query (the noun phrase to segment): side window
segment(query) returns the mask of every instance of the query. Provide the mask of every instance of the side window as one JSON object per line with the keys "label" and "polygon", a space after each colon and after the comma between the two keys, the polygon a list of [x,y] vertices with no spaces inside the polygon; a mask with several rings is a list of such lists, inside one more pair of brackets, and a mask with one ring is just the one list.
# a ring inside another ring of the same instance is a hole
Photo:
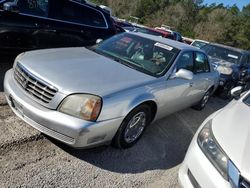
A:
{"label": "side window", "polygon": [[48,8],[49,0],[18,0],[17,4],[21,13],[23,13],[38,16],[47,17],[48,15]]}
{"label": "side window", "polygon": [[195,67],[196,73],[209,72],[210,70],[210,68],[207,56],[204,54],[199,52],[195,52]]}
{"label": "side window", "polygon": [[193,56],[193,52],[185,52],[187,53],[183,53],[179,58],[177,62],[177,72],[180,69],[184,69],[189,70],[193,72],[194,70]]}
{"label": "side window", "polygon": [[60,0],[60,3],[56,4],[55,7],[55,12],[54,10],[51,14],[51,17],[57,19],[64,21],[68,21],[70,22],[82,24],[91,26],[96,27],[105,27],[107,26],[104,18],[102,14],[98,11],[93,8],[83,5],[79,3],[66,0]]}

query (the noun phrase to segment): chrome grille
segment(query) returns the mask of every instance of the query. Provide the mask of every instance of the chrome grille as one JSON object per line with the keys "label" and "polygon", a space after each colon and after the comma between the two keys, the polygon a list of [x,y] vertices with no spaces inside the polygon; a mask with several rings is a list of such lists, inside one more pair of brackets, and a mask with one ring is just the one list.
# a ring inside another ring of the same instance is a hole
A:
{"label": "chrome grille", "polygon": [[14,69],[14,77],[15,79],[22,88],[31,95],[45,103],[49,103],[55,95],[57,91],[57,89],[43,81],[39,79],[33,75],[18,63],[17,64]]}
{"label": "chrome grille", "polygon": [[240,183],[240,188],[250,188],[250,183],[243,179]]}

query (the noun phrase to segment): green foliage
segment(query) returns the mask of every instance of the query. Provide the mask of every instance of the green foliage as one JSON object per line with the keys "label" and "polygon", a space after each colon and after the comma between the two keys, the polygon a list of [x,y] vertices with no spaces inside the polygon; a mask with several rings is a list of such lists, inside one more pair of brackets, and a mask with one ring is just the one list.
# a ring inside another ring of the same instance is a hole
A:
{"label": "green foliage", "polygon": [[231,7],[226,7],[222,4],[203,5],[203,0],[131,0],[91,0],[93,2],[111,7],[115,16],[122,18],[128,18],[130,15],[135,16],[140,18],[140,23],[153,27],[165,24],[173,27],[183,35],[188,37],[197,38],[213,42],[217,42],[226,44],[245,49],[250,49],[250,3],[241,10],[235,5]]}

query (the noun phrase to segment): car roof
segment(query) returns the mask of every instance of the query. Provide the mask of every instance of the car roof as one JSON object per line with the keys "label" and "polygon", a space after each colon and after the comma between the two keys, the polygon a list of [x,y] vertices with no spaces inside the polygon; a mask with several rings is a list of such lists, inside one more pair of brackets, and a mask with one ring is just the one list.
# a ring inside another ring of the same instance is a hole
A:
{"label": "car roof", "polygon": [[250,53],[248,51],[241,49],[229,46],[221,44],[215,43],[208,43],[211,45],[220,47],[235,51],[242,53]]}
{"label": "car roof", "polygon": [[139,36],[152,40],[163,43],[164,44],[170,45],[171,46],[180,50],[186,50],[199,51],[204,53],[204,51],[197,48],[184,43],[179,42],[174,40],[169,39],[158,36],[151,35],[142,33],[129,33],[131,34]]}

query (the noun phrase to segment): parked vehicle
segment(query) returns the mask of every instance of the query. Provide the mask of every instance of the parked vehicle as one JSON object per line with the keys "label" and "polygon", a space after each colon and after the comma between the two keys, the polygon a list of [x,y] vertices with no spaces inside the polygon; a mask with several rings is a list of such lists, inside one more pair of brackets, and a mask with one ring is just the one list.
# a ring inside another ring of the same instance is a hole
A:
{"label": "parked vehicle", "polygon": [[183,37],[183,41],[187,44],[191,45],[194,40],[194,39],[186,37]]}
{"label": "parked vehicle", "polygon": [[10,107],[19,117],[38,130],[67,144],[74,147],[88,147],[113,141],[112,142],[116,147],[125,148],[129,147],[136,143],[142,135],[146,127],[150,122],[182,109],[192,106],[199,110],[205,107],[210,95],[216,88],[219,76],[217,71],[212,69],[204,52],[188,45],[156,36],[131,32],[117,35],[100,43],[91,49],[81,48],[67,48],[32,51],[21,54],[16,58],[13,68],[6,73],[4,83],[5,94]]}
{"label": "parked vehicle", "polygon": [[68,0],[19,0],[11,1],[5,0],[7,1],[1,1],[0,20],[0,50],[3,52],[7,52],[14,51],[12,52],[46,48],[76,46],[82,46],[93,45],[98,38],[104,39],[108,38],[116,33],[116,29],[111,21],[110,14],[101,8],[95,5],[84,2],[86,1]]}
{"label": "parked vehicle", "polygon": [[162,31],[169,32],[169,34],[173,35],[173,39],[180,42],[184,42],[181,34],[175,31],[168,29],[165,27],[156,27],[155,29],[159,31]]}
{"label": "parked vehicle", "polygon": [[163,31],[160,30],[157,30],[152,28],[148,28],[146,27],[142,28],[136,27],[138,28],[135,28],[134,32],[138,32],[152,35],[159,36],[170,39],[172,39],[173,41],[174,37],[171,33],[161,30]]}
{"label": "parked vehicle", "polygon": [[207,45],[208,43],[209,45],[209,42],[204,40],[196,39],[189,45],[195,46],[193,47],[201,48]]}
{"label": "parked vehicle", "polygon": [[134,27],[122,27],[125,31],[126,32],[134,32],[136,28]]}
{"label": "parked vehicle", "polygon": [[250,92],[244,93],[240,99],[241,86],[232,90],[232,94],[236,100],[231,101],[227,106],[209,116],[202,124],[196,133],[190,145],[183,162],[179,170],[179,181],[183,188],[196,188],[200,187],[205,188],[250,188],[250,162],[249,164],[250,153],[249,149],[250,143],[250,127],[249,123],[250,103]]}
{"label": "parked vehicle", "polygon": [[222,96],[220,97],[226,98],[230,97],[230,90],[235,87],[239,85],[243,85],[246,90],[248,81],[249,83],[250,69],[250,52],[243,50],[223,45],[214,43],[210,43],[208,44],[202,48],[208,55],[212,64],[220,73],[220,85],[218,88],[218,93]]}
{"label": "parked vehicle", "polygon": [[112,16],[113,21],[114,19],[115,24],[121,27],[134,27],[132,24],[124,19],[120,19],[116,17]]}

